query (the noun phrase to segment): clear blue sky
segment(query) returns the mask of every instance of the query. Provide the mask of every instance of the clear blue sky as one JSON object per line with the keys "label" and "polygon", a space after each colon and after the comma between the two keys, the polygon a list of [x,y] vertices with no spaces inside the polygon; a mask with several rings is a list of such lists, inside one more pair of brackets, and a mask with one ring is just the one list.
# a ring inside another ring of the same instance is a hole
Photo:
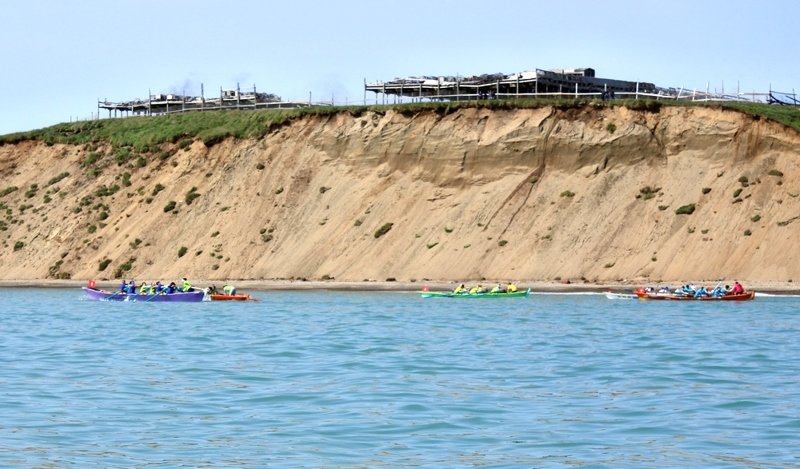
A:
{"label": "clear blue sky", "polygon": [[285,100],[332,99],[338,102],[364,102],[363,82],[418,75],[464,75],[558,68],[593,67],[599,77],[651,82],[660,86],[702,90],[706,88],[749,91],[800,91],[800,63],[798,56],[800,2],[793,0],[755,2],[751,0],[647,2],[628,0],[550,2],[510,0],[504,2],[431,0],[326,2],[299,0],[272,2],[230,0],[223,2],[199,0],[78,0],[7,0],[1,8],[0,134],[29,130],[92,116],[97,111],[96,100],[123,101],[148,98],[148,91],[198,95],[203,82],[206,96],[217,96],[220,88],[253,87],[282,96]]}

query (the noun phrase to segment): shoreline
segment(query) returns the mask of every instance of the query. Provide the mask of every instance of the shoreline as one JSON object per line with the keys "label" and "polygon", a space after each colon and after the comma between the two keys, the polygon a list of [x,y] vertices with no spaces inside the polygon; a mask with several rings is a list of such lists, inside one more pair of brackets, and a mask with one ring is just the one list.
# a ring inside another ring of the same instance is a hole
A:
{"label": "shoreline", "polygon": [[[382,291],[417,292],[426,287],[433,291],[448,291],[453,289],[456,284],[462,281],[439,281],[417,282],[356,281],[280,280],[238,280],[230,282],[240,291],[349,291],[378,292]],[[643,283],[577,283],[534,281],[521,281],[515,284],[521,289],[530,288],[532,293],[577,293],[581,292],[600,293],[607,291],[630,291],[641,285],[656,285]],[[0,280],[0,288],[79,288],[86,285],[87,280],[37,280]],[[800,285],[786,282],[748,282],[743,282],[747,289],[765,293],[780,294],[793,294],[800,295]],[[203,288],[212,285],[222,288],[224,281],[194,280],[191,285]],[[95,282],[98,287],[114,290],[118,287],[119,281],[108,281],[103,280]],[[716,285],[715,281],[703,282],[661,282],[657,285],[676,286],[681,283],[692,283],[710,285]],[[463,281],[469,285],[481,283],[489,287],[498,282],[482,281]]]}

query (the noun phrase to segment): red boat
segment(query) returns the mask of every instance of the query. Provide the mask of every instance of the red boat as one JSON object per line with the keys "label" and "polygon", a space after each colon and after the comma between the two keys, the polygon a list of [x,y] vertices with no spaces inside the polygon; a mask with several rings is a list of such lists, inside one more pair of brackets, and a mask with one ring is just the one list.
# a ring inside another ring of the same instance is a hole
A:
{"label": "red boat", "polygon": [[742,301],[753,300],[755,296],[755,291],[747,291],[737,294],[726,294],[718,297],[712,296],[705,296],[695,297],[692,295],[680,295],[669,292],[657,292],[647,291],[643,288],[637,288],[634,292],[640,300],[668,300],[691,301]]}
{"label": "red boat", "polygon": [[234,295],[215,293],[217,294],[211,294],[209,295],[212,301],[258,301],[258,298],[253,298],[248,294],[234,294]]}

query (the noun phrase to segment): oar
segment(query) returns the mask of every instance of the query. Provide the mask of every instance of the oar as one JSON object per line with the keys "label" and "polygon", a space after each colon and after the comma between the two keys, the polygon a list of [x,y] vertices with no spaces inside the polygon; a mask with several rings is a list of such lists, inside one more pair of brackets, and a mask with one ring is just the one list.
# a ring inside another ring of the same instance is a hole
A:
{"label": "oar", "polygon": [[155,293],[147,299],[146,298],[145,302],[148,302],[155,298],[159,295],[159,293]]}
{"label": "oar", "polygon": [[120,294],[124,292],[121,291],[118,291],[105,298],[106,301],[111,299]]}

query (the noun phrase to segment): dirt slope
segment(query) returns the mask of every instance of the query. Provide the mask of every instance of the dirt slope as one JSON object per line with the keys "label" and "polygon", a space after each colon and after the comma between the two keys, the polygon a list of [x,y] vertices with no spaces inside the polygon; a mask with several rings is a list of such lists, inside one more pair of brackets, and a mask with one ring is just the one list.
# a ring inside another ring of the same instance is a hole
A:
{"label": "dirt slope", "polygon": [[[568,111],[549,108],[502,111],[466,108],[444,116],[428,111],[411,116],[392,111],[302,118],[258,140],[228,140],[207,149],[200,140],[183,149],[164,144],[168,157],[148,156],[142,168],[130,161],[118,166],[109,146],[48,146],[37,141],[0,146],[0,194],[13,185],[20,189],[0,197],[4,214],[0,228],[0,279],[101,278],[171,279],[183,276],[206,279],[249,279],[424,280],[496,279],[503,280],[675,281],[725,278],[786,282],[800,277],[800,157],[800,135],[781,125],[734,112],[702,108],[667,107],[656,113],[602,107]],[[692,214],[676,214],[676,210],[691,203],[696,207]],[[392,229],[376,239],[375,232],[389,222]],[[188,204],[185,195],[195,186],[198,196]],[[84,164],[91,152],[103,157],[95,163]],[[86,174],[95,167],[103,170],[96,178]],[[176,202],[174,211],[164,212],[169,201]]]}

